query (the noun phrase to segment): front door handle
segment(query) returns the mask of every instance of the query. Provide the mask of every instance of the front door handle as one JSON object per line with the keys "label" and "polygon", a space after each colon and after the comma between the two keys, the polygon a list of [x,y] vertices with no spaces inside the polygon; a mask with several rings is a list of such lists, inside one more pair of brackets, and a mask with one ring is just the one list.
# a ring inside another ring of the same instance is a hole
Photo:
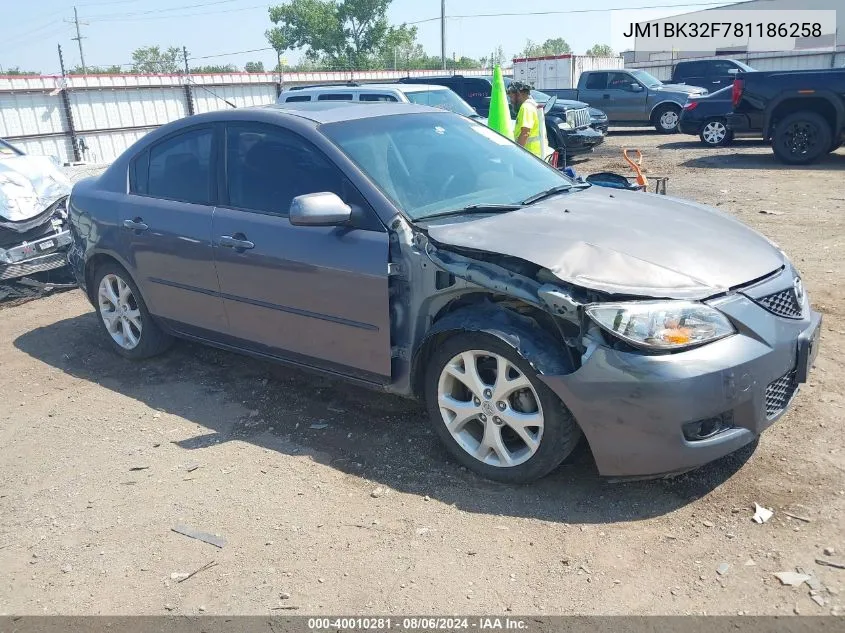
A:
{"label": "front door handle", "polygon": [[233,236],[229,236],[225,235],[220,237],[218,242],[220,246],[234,249],[240,251],[251,249],[255,248],[255,244],[247,239],[243,234],[238,233]]}
{"label": "front door handle", "polygon": [[132,220],[124,220],[123,225],[124,229],[140,232],[145,231],[149,229],[148,225],[143,222],[141,218],[136,218]]}

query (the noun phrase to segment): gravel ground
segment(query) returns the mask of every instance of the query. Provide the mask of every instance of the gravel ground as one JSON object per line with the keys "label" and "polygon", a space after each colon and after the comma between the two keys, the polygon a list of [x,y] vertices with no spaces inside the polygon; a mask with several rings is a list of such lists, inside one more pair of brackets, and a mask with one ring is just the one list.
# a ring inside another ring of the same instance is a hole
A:
{"label": "gravel ground", "polygon": [[[484,481],[450,463],[428,429],[421,405],[184,342],[160,359],[132,364],[109,352],[88,302],[75,290],[0,311],[0,446],[0,614],[328,613],[711,614],[829,614],[845,610],[845,570],[818,564],[815,559],[845,562],[842,420],[845,390],[843,359],[845,296],[839,274],[845,263],[845,149],[810,168],[786,168],[774,162],[769,147],[747,141],[716,151],[700,147],[694,138],[641,132],[614,133],[595,155],[577,165],[578,171],[623,170],[619,148],[641,146],[649,174],[670,176],[668,193],[721,207],[775,240],[799,264],[815,307],[826,315],[818,366],[789,413],[753,447],[679,478],[614,484],[598,477],[586,446],[551,476],[531,486],[509,487]],[[222,549],[177,533],[170,528],[182,524],[225,537]],[[810,586],[784,587],[773,574],[800,568],[814,576]],[[751,522],[755,501],[776,512],[766,525]],[[215,565],[178,582],[212,561]]]}

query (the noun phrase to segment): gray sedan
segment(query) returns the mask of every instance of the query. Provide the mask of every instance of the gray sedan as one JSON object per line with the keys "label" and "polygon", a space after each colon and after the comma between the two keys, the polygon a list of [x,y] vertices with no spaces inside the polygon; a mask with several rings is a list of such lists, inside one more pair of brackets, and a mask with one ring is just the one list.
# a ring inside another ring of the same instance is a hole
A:
{"label": "gray sedan", "polygon": [[813,366],[822,319],[813,312],[797,271],[783,252],[761,235],[716,210],[663,196],[598,188],[573,181],[498,134],[459,115],[414,105],[315,103],[217,112],[190,117],[157,129],[131,147],[99,177],[77,183],[69,200],[74,243],[69,257],[78,280],[96,310],[104,335],[118,354],[135,361],[164,352],[177,336],[331,375],[426,402],[433,428],[457,461],[484,476],[504,482],[528,482],[551,472],[585,435],[601,473],[618,477],[659,475],[691,469],[747,445],[784,413]]}

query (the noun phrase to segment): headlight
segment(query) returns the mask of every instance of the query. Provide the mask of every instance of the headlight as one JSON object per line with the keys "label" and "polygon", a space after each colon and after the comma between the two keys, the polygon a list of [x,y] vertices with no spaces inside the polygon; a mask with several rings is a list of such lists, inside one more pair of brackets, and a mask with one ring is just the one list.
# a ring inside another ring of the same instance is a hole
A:
{"label": "headlight", "polygon": [[573,123],[567,120],[558,124],[558,128],[565,130],[572,130],[575,128],[574,127]]}
{"label": "headlight", "polygon": [[665,302],[636,302],[612,304],[596,304],[586,309],[588,316],[604,329],[612,334],[637,347],[662,350],[674,350],[686,348],[717,340],[735,333],[735,329],[725,315],[713,308],[697,302],[669,301]]}

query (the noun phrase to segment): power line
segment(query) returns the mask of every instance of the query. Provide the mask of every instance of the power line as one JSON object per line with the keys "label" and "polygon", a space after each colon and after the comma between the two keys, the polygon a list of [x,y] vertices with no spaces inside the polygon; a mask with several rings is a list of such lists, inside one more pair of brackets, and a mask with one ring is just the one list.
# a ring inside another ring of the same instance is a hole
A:
{"label": "power line", "polygon": [[191,60],[198,60],[229,56],[257,52],[276,50],[271,47],[264,47],[262,48],[254,49],[210,55],[194,57],[190,57]]}
{"label": "power line", "polygon": [[126,13],[127,12],[96,14],[89,16],[92,19],[96,19],[122,17],[133,17],[154,14],[158,14],[189,9],[225,4],[241,1],[239,0],[215,0],[210,2],[197,3],[166,8],[162,9],[138,11]]}
{"label": "power line", "polygon": [[[702,2],[688,2],[680,4],[663,4],[640,6],[628,6],[608,8],[602,8],[582,9],[518,12],[484,13],[453,15],[447,15],[445,19],[483,18],[500,17],[516,17],[540,15],[554,15],[609,12],[616,11],[667,8],[679,8],[709,6],[724,6],[732,3],[725,0],[720,1]],[[438,21],[442,18],[438,16],[419,20],[404,23],[410,25]],[[760,2],[771,2],[775,0],[756,0]],[[746,2],[733,3],[740,6]],[[754,0],[745,0],[749,2]]]}
{"label": "power line", "polygon": [[168,19],[173,19],[229,13],[239,12],[258,9],[267,9],[268,4],[262,4],[258,5],[254,5],[232,9],[227,9],[212,11],[195,12],[186,14],[170,15],[158,15],[142,17],[119,17],[97,18],[96,22],[129,22],[153,20]]}

